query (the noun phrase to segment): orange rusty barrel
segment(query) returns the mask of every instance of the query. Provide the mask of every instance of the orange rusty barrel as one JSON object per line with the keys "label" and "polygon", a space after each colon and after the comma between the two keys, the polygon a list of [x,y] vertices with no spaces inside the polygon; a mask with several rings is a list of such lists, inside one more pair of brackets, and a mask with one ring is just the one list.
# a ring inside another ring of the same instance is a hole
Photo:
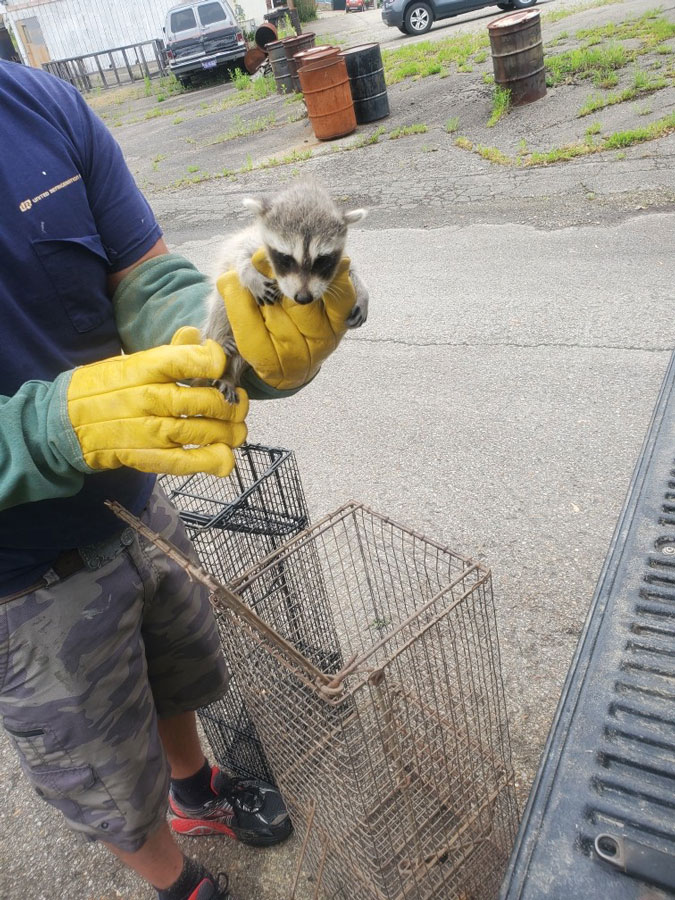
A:
{"label": "orange rusty barrel", "polygon": [[356,128],[356,119],[348,75],[344,59],[340,58],[338,47],[320,51],[309,51],[305,56],[298,73],[309,118],[316,137],[320,140],[328,140],[344,136],[353,132]]}
{"label": "orange rusty barrel", "polygon": [[283,42],[287,59],[289,72],[291,76],[293,87],[295,91],[300,91],[300,85],[297,73],[297,63],[294,57],[296,53],[305,51],[315,46],[315,34],[311,32],[307,32],[296,36],[285,38]]}
{"label": "orange rusty barrel", "polygon": [[244,58],[244,66],[249,74],[254,74],[263,64],[267,60],[267,55],[264,51],[257,47],[253,47],[246,51]]}
{"label": "orange rusty barrel", "polygon": [[257,47],[264,50],[268,44],[277,40],[278,35],[276,26],[270,22],[265,22],[257,28],[254,35],[255,43]]}
{"label": "orange rusty barrel", "polygon": [[512,105],[522,105],[544,97],[546,93],[546,82],[540,16],[538,11],[529,9],[515,12],[499,18],[488,25],[495,81],[499,85],[510,90]]}

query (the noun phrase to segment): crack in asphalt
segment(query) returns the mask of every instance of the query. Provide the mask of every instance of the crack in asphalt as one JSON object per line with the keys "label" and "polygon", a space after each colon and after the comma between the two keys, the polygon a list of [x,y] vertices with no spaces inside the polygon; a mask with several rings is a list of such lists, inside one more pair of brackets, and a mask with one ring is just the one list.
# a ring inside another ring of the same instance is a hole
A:
{"label": "crack in asphalt", "polygon": [[503,347],[519,349],[546,349],[611,350],[619,350],[652,353],[669,353],[673,351],[673,346],[643,346],[612,344],[587,344],[567,342],[492,342],[482,341],[478,342],[464,341],[410,341],[394,338],[362,338],[349,336],[349,340],[356,343],[373,344],[391,344],[418,348],[433,347],[461,347],[482,349]]}

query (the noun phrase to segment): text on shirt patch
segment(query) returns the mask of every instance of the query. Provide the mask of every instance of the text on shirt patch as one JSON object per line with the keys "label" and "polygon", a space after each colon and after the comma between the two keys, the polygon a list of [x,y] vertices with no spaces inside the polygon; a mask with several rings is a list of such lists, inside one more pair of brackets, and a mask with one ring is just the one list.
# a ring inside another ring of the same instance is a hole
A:
{"label": "text on shirt patch", "polygon": [[62,189],[80,180],[82,175],[78,174],[54,186],[34,197],[27,199],[20,203],[19,208],[21,212],[25,212],[31,209],[33,205]]}

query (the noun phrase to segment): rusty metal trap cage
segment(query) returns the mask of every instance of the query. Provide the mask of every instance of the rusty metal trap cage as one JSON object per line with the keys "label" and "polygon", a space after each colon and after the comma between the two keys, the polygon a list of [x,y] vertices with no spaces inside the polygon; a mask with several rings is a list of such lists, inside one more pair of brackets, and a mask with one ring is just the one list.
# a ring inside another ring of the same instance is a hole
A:
{"label": "rusty metal trap cage", "polygon": [[352,900],[485,900],[496,897],[515,835],[517,813],[490,570],[354,503],[320,521],[233,581],[231,589],[260,619],[253,624],[231,608],[222,592],[214,594],[228,656],[295,825],[304,836],[301,864],[313,872],[317,897]]}
{"label": "rusty metal trap cage", "polygon": [[[290,900],[294,898],[303,866],[312,871],[316,900],[495,900],[515,835],[517,811],[490,570],[352,502],[294,538],[225,586],[116,504],[112,508],[210,589],[230,663],[296,828],[304,836]],[[313,632],[318,605],[322,624],[328,613],[333,645],[325,644],[326,632]]]}
{"label": "rusty metal trap cage", "polygon": [[[308,511],[293,451],[252,444],[247,444],[235,450],[235,468],[228,478],[199,474],[186,477],[162,476],[158,481],[178,511],[204,568],[226,584],[282,545],[284,541],[305,529],[309,523]],[[199,710],[200,721],[219,765],[236,775],[273,781],[273,775],[234,676],[224,697]],[[334,635],[328,627],[328,616],[323,616],[323,629],[319,623],[312,631],[312,639],[334,645]]]}

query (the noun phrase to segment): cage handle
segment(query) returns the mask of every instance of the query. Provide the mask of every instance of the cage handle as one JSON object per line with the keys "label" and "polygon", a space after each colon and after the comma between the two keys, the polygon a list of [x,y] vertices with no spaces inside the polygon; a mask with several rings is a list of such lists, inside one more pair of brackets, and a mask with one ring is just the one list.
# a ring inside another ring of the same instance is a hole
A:
{"label": "cage handle", "polygon": [[192,561],[173,544],[151,529],[119,503],[115,501],[105,501],[105,505],[116,515],[136,531],[160,549],[183,569],[190,578],[206,586],[229,610],[238,616],[296,663],[309,677],[322,686],[329,684],[333,677],[325,675],[289,642],[275,631],[259,616],[242,601],[240,597]]}

